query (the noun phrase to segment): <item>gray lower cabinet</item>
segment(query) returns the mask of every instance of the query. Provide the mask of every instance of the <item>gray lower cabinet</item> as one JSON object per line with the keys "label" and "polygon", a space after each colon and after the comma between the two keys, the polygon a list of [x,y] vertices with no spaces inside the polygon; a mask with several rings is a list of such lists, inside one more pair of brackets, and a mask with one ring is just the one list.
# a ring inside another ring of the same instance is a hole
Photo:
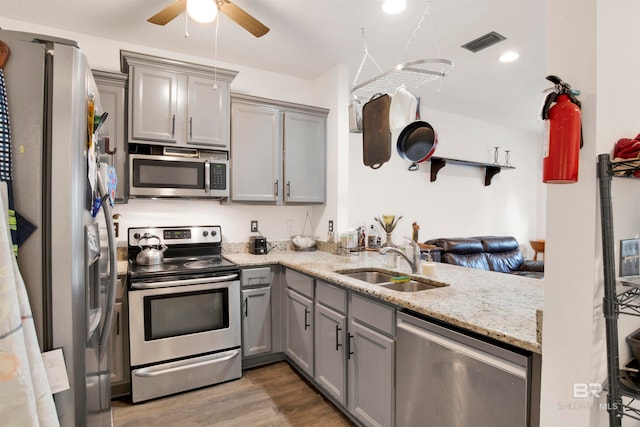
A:
{"label": "gray lower cabinet", "polygon": [[537,425],[535,421],[527,418],[528,406],[531,401],[528,380],[528,357],[404,313],[399,313],[397,329],[397,409],[396,424],[403,427],[422,426],[438,426],[457,427],[472,426],[511,427]]}
{"label": "gray lower cabinet", "polygon": [[395,342],[393,337],[395,309],[390,307],[367,299],[358,295],[351,294],[349,307],[348,362],[347,368],[348,376],[348,411],[365,426],[395,426]]}
{"label": "gray lower cabinet", "polygon": [[271,352],[271,288],[268,286],[251,289],[245,289],[241,290],[243,315],[242,326],[243,335],[242,339],[243,357],[253,356]]}
{"label": "gray lower cabinet", "polygon": [[243,358],[272,353],[272,305],[271,301],[272,271],[270,267],[257,267],[241,269],[241,297],[242,319],[242,342]]}
{"label": "gray lower cabinet", "polygon": [[395,308],[325,282],[316,279],[315,308],[315,381],[322,389],[364,426],[394,426],[395,390],[395,345],[394,340]]}
{"label": "gray lower cabinet", "polygon": [[113,397],[129,394],[130,390],[129,347],[128,324],[128,310],[124,309],[127,305],[125,285],[126,287],[126,277],[118,277],[116,284],[116,301],[114,307],[113,325],[109,343],[110,349],[111,375],[111,393]]}
{"label": "gray lower cabinet", "polygon": [[347,329],[346,302],[346,291],[316,279],[315,320],[315,381],[337,402],[346,407],[347,403],[346,345]]}
{"label": "gray lower cabinet", "polygon": [[285,337],[284,352],[300,369],[313,378],[314,372],[314,348],[313,344],[314,328],[313,308],[314,288],[314,279],[289,269],[285,272],[287,287],[285,291],[286,307]]}

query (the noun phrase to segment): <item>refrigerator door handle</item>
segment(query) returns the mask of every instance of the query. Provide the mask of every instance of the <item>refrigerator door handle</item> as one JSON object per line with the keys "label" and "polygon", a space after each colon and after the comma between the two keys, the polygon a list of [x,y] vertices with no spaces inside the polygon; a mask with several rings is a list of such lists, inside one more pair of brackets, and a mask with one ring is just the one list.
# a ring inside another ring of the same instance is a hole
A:
{"label": "refrigerator door handle", "polygon": [[[107,196],[103,197],[102,209],[105,219],[108,239],[109,269],[109,276],[105,314],[105,319],[99,341],[99,357],[100,363],[109,351],[108,345],[112,327],[115,302],[117,271],[117,262],[115,236],[115,230],[112,215],[112,211],[110,203]],[[98,187],[100,194],[107,195],[108,191],[104,182],[102,173],[97,174]]]}

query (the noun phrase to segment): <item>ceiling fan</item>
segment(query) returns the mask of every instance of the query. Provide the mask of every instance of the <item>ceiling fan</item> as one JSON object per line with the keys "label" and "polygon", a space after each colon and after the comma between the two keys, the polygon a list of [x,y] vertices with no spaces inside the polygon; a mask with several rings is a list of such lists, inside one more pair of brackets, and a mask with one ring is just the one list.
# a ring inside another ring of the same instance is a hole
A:
{"label": "ceiling fan", "polygon": [[[267,27],[245,11],[228,0],[210,0],[216,3],[217,9],[248,31],[256,37],[261,37],[269,31],[269,28]],[[187,8],[187,0],[173,0],[175,1],[147,20],[148,22],[159,25],[165,25],[172,20],[184,12]]]}

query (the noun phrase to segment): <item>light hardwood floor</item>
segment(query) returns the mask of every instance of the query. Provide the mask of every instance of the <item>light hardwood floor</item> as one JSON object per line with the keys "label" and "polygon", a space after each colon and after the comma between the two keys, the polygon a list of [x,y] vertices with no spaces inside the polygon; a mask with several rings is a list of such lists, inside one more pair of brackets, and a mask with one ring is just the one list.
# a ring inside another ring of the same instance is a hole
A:
{"label": "light hardwood floor", "polygon": [[270,365],[245,371],[241,379],[218,385],[134,405],[126,401],[113,401],[113,423],[114,427],[151,426],[271,426],[351,426],[355,425],[297,374],[284,361]]}

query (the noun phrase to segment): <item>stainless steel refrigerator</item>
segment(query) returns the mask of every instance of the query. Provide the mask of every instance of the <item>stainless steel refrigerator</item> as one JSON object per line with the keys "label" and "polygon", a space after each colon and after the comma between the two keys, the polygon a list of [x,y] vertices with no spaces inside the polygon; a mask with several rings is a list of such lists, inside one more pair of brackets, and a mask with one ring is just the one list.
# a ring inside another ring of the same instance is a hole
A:
{"label": "stainless steel refrigerator", "polygon": [[[113,313],[114,289],[117,270],[111,210],[107,202],[93,217],[91,210],[94,199],[107,191],[98,169],[96,144],[92,142],[91,118],[100,111],[98,92],[86,58],[75,42],[38,35],[0,30],[0,39],[9,45],[11,52],[4,69],[11,124],[13,163],[13,186],[16,211],[38,228],[19,246],[18,263],[27,288],[41,351],[62,348],[71,389],[54,394],[54,398],[61,426],[111,426],[109,339]],[[94,96],[95,112],[91,113],[90,98]]]}

